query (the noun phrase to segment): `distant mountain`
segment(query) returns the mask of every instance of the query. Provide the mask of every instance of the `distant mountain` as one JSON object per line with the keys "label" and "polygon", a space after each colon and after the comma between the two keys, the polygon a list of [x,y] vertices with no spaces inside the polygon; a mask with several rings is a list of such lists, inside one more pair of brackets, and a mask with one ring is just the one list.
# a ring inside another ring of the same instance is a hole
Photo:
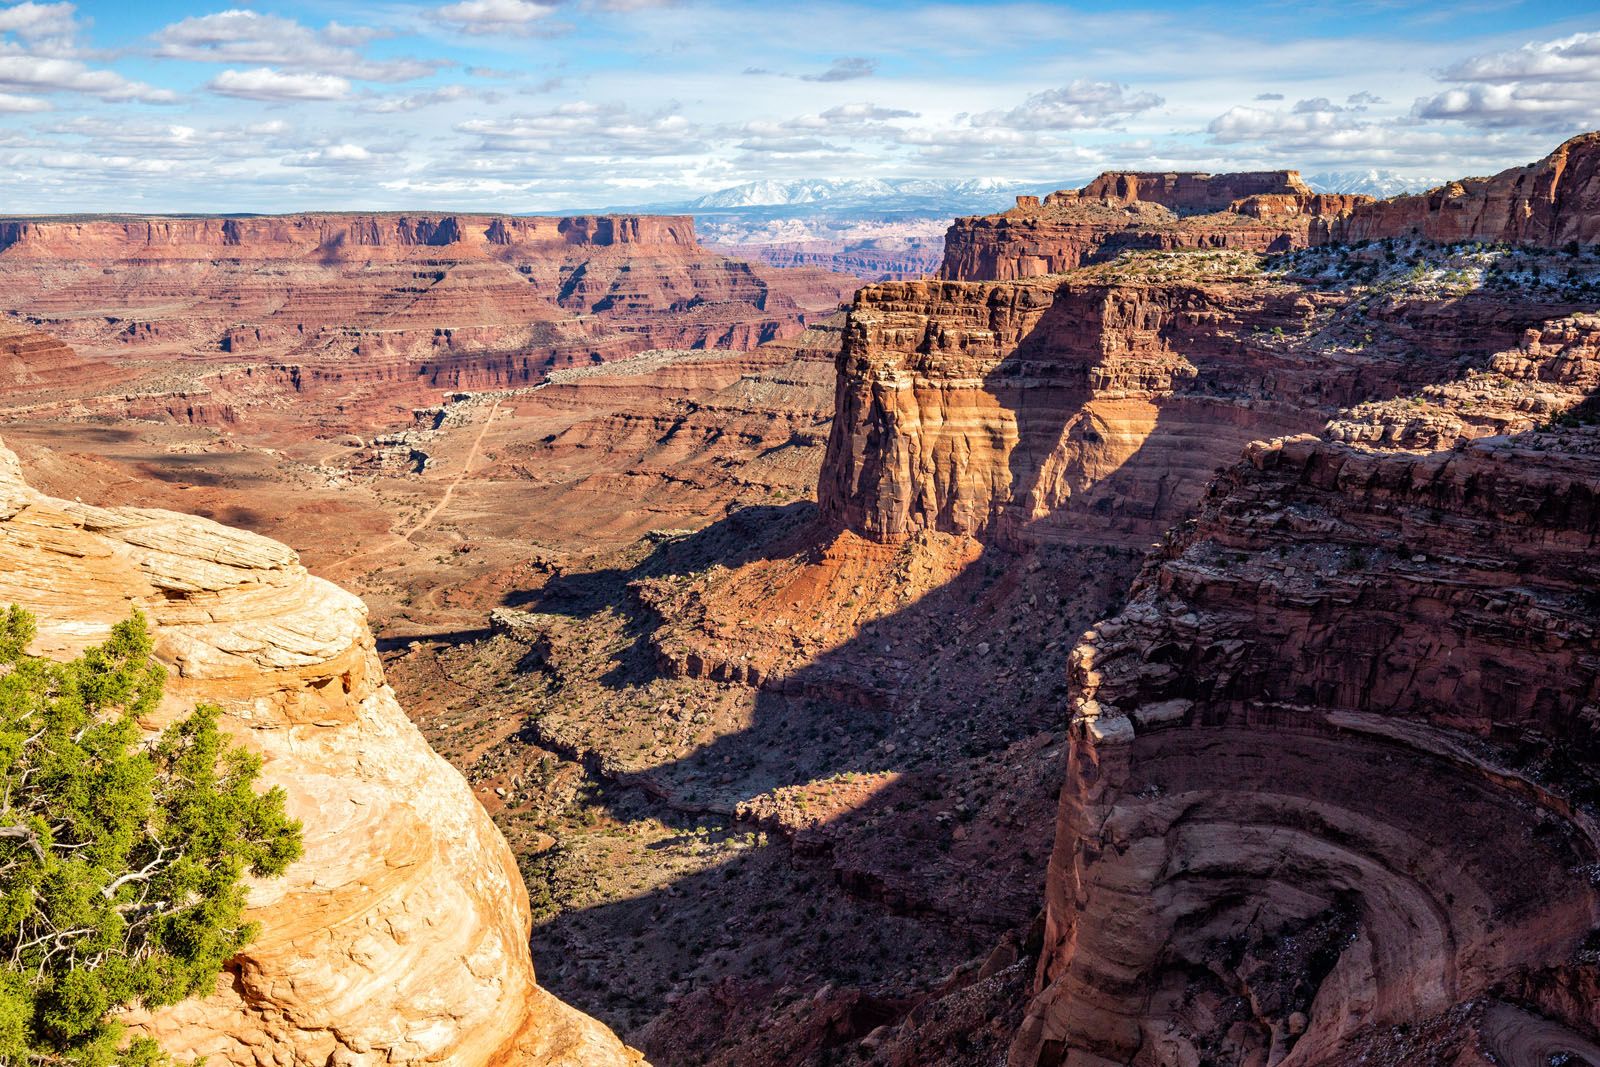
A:
{"label": "distant mountain", "polygon": [[881,211],[910,208],[936,210],[946,206],[951,214],[983,210],[1005,205],[1016,195],[1035,191],[1035,185],[992,178],[953,180],[923,179],[888,179],[756,181],[720,190],[682,205],[690,213],[803,206],[870,206]]}
{"label": "distant mountain", "polygon": [[1445,179],[1401,175],[1391,171],[1374,169],[1363,171],[1337,171],[1304,176],[1303,180],[1316,191],[1328,193],[1345,193],[1370,195],[1381,199],[1429,190],[1441,184]]}

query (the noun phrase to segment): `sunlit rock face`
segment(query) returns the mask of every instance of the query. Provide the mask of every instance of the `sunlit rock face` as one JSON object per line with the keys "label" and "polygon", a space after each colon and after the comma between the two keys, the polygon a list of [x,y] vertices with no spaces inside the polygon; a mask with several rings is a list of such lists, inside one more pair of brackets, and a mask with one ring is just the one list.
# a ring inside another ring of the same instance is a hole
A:
{"label": "sunlit rock face", "polygon": [[86,218],[0,219],[0,309],[23,317],[87,356],[120,362],[143,359],[166,371],[138,391],[146,394],[174,388],[169,378],[194,375],[199,367],[275,379],[256,388],[275,398],[373,397],[381,405],[439,389],[481,389],[536,384],[551,369],[623,357],[656,348],[724,347],[743,349],[801,332],[808,316],[832,314],[856,287],[856,279],[812,268],[781,270],[724,257],[700,246],[688,216],[544,217],[388,214],[315,214],[242,218]]}
{"label": "sunlit rock face", "polygon": [[1538,163],[1513,168],[1487,178],[1469,178],[1449,183],[1424,194],[1387,199],[1357,208],[1344,217],[1320,220],[1313,227],[1314,239],[1321,242],[1349,242],[1398,237],[1419,237],[1435,241],[1494,241],[1559,247],[1570,242],[1589,244],[1600,242],[1600,131],[1571,138]]}
{"label": "sunlit rock face", "polygon": [[129,1020],[176,1056],[232,1064],[556,1064],[586,1067],[639,1062],[603,1027],[537,987],[527,945],[530,923],[527,894],[512,855],[458,772],[431,752],[386,685],[359,599],[305,572],[292,551],[274,541],[187,515],[134,508],[107,509],[46,497],[23,484],[14,455],[0,448],[0,604],[18,603],[39,617],[34,653],[65,658],[102,639],[136,607],[150,617],[158,656],[169,671],[166,698],[148,725],[155,729],[204,700],[222,705],[224,727],[264,758],[263,784],[284,787],[289,812],[304,823],[305,855],[284,877],[252,886],[248,918],[260,924],[261,936],[228,964],[213,995]]}
{"label": "sunlit rock face", "polygon": [[1223,261],[1209,274],[1163,278],[1104,270],[1007,283],[891,282],[862,289],[851,312],[839,361],[835,419],[818,492],[823,515],[872,541],[897,542],[923,529],[1024,545],[1044,543],[1099,543],[1146,547],[1197,505],[1207,482],[1251,441],[1318,429],[1341,408],[1453,376],[1455,369],[1514,342],[1520,331],[1547,312],[1483,295],[1356,308],[1344,293],[1243,273]]}
{"label": "sunlit rock face", "polygon": [[1371,200],[1366,196],[1314,193],[1293,170],[1210,175],[1201,173],[1107,172],[1079,190],[1060,190],[1044,198],[1019,197],[1017,207],[1002,214],[957,219],[948,232],[940,277],[949,280],[1012,280],[1060,273],[1107,260],[1129,250],[1163,251],[1197,249],[1266,252],[1302,247],[1310,242],[1314,221],[1332,220]]}

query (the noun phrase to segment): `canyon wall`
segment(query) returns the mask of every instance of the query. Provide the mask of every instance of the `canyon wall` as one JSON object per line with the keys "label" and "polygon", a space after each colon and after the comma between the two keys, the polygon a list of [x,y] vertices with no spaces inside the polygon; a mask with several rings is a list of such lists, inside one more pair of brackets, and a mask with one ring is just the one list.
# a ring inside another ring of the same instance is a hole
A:
{"label": "canyon wall", "polygon": [[639,1062],[608,1030],[538,988],[529,958],[529,900],[513,856],[458,772],[433,753],[400,708],[384,679],[361,601],[302,569],[294,553],[276,542],[186,515],[134,508],[107,509],[47,497],[23,484],[15,456],[0,448],[0,604],[17,603],[38,615],[37,654],[67,658],[100,639],[135,607],[147,614],[169,680],[165,700],[146,725],[156,730],[203,699],[223,706],[225,729],[264,757],[263,784],[284,787],[289,813],[305,824],[305,855],[283,878],[252,885],[249,914],[262,933],[226,967],[213,996],[129,1019],[175,1055],[237,1065],[538,1064],[595,1067]]}
{"label": "canyon wall", "polygon": [[1440,242],[1471,241],[1522,243],[1549,247],[1600,242],[1600,133],[1591,132],[1570,139],[1537,163],[1515,167],[1488,178],[1468,178],[1446,184],[1424,194],[1398,197],[1364,205],[1344,216],[1319,221],[1313,228],[1315,241],[1341,243],[1400,237],[1417,237]]}
{"label": "canyon wall", "polygon": [[657,254],[693,254],[700,251],[688,216],[598,216],[538,217],[411,214],[399,213],[361,214],[313,213],[284,216],[122,217],[44,217],[0,220],[0,251],[10,258],[49,261],[100,258],[108,260],[271,259],[316,255],[329,259],[367,260],[408,257],[419,248],[430,248],[458,259],[498,259],[513,251],[536,256],[562,249],[627,246]]}
{"label": "canyon wall", "polygon": [[[801,331],[808,317],[832,314],[857,286],[857,279],[816,269],[783,270],[724,258],[698,245],[689,218],[641,216],[523,217],[328,214],[245,218],[44,218],[0,221],[0,308],[93,358],[125,366],[140,360],[141,395],[206,393],[232,364],[293,368],[297,402],[328,400],[349,412],[425,403],[443,390],[535,385],[551,369],[618,358],[655,348],[723,347],[744,349]],[[281,390],[263,390],[254,407],[285,399]]]}
{"label": "canyon wall", "polygon": [[[1146,194],[1198,212],[1211,206],[1175,181],[1105,176],[1091,197],[1061,196],[953,227],[942,281],[875,285],[857,295],[841,349],[835,422],[818,496],[832,526],[887,545],[935,532],[972,537],[1036,560],[1042,546],[1159,544],[1124,606],[1084,635],[1070,655],[1070,731],[1034,994],[1009,1056],[1012,1067],[1226,1064],[1556,1063],[1600,1059],[1600,631],[1593,624],[1600,448],[1592,395],[1599,383],[1596,253],[1564,246],[1597,240],[1596,135],[1585,135],[1531,167],[1384,204],[1252,190],[1216,215],[1184,214]],[[1242,219],[1285,223],[1271,243],[1230,242]],[[1522,242],[1530,248],[1441,249],[1427,241]],[[1274,262],[1250,254],[1267,248],[1305,250]],[[1339,243],[1385,236],[1401,240],[1365,249]],[[1140,246],[1156,254],[1109,262],[1113,253]]]}
{"label": "canyon wall", "polygon": [[[1549,311],[1538,301],[1521,309],[1481,293],[1452,301],[1368,307],[1341,293],[1248,274],[1221,262],[1185,281],[1166,281],[1127,271],[1084,272],[1061,279],[989,283],[889,282],[862,290],[851,312],[838,365],[835,418],[818,495],[824,518],[871,540],[896,543],[921,530],[993,538],[1008,544],[1095,543],[1143,548],[1195,507],[1207,482],[1252,440],[1317,429],[1340,408],[1451,376],[1453,369],[1509,343]],[[1369,345],[1362,337],[1375,328],[1384,336]]]}
{"label": "canyon wall", "polygon": [[1316,194],[1301,182],[1296,171],[1220,174],[1107,172],[1079,190],[1060,190],[1044,198],[1019,197],[1017,207],[1000,215],[957,219],[947,234],[941,278],[952,280],[1010,280],[1065,272],[1133,250],[1222,249],[1251,252],[1283,251],[1310,243],[1315,220],[1338,217],[1371,200],[1362,196]]}
{"label": "canyon wall", "polygon": [[1592,613],[1600,503],[1600,434],[1584,419],[1562,420],[1600,386],[1600,320],[1590,314],[1550,322],[1492,360],[1488,372],[1428,391],[1433,416],[1396,435],[1411,403],[1378,404],[1338,420],[1331,439],[1303,436],[1259,444],[1210,489],[1197,522],[1174,536],[1145,570],[1126,609],[1088,633],[1073,654],[1069,772],[1049,875],[1041,989],[1011,1057],[1014,1064],[1097,1063],[1280,1062],[1331,1064],[1377,1062],[1541,1063],[1600,1054],[1600,775],[1600,645]]}

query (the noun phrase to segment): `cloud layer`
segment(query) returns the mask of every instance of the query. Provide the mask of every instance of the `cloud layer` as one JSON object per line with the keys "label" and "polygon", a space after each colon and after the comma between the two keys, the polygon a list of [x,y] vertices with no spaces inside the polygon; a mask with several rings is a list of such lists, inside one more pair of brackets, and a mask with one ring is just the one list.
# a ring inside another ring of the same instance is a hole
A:
{"label": "cloud layer", "polygon": [[1600,126],[1600,21],[1583,9],[1460,11],[1447,22],[1428,4],[1385,0],[1383,22],[1333,12],[1311,24],[1267,0],[1212,11],[1200,21],[1171,5],[1123,8],[1107,16],[1024,0],[977,5],[831,0],[784,8],[719,0],[398,0],[330,20],[322,6],[288,0],[238,8],[197,2],[178,15],[141,5],[0,0],[0,195],[10,210],[287,210],[318,207],[463,207],[544,210],[673,201],[749,180],[825,177],[996,177],[1070,184],[1109,167],[1387,169],[1410,175],[1478,174],[1539,157],[1567,135]]}

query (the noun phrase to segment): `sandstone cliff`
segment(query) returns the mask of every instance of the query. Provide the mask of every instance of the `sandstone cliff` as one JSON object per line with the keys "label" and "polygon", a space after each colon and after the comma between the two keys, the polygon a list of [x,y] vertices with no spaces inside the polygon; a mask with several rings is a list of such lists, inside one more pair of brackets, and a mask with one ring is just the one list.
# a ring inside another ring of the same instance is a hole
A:
{"label": "sandstone cliff", "polygon": [[[1009,1056],[1013,1065],[1549,1063],[1600,1057],[1600,775],[1600,656],[1591,595],[1600,477],[1592,393],[1600,382],[1600,256],[1560,246],[1594,239],[1588,138],[1576,139],[1526,175],[1479,184],[1470,224],[1355,248],[1334,243],[1268,259],[1235,251],[1141,252],[1102,263],[1131,232],[1179,245],[1182,227],[1212,222],[1142,198],[1176,195],[1177,182],[1136,175],[953,229],[946,276],[1000,279],[871,286],[856,297],[839,362],[838,405],[818,500],[835,530],[909,547],[932,535],[975,537],[1038,565],[1042,547],[1149,544],[1169,533],[1121,609],[1085,634],[1071,655],[1069,758],[1051,862],[1035,994]],[[1230,218],[1298,217],[1280,248],[1295,248],[1396,209],[1336,201],[1315,208],[1297,192],[1254,192],[1229,202]],[[893,1062],[913,1063],[922,1021],[961,1010],[957,999],[918,1009],[875,1046]],[[1446,249],[1427,237],[1474,242]]]}
{"label": "sandstone cliff", "polygon": [[1019,196],[1016,208],[1000,215],[957,219],[948,232],[940,277],[952,280],[1011,280],[1065,272],[1133,250],[1222,249],[1251,252],[1283,251],[1309,244],[1315,220],[1337,217],[1371,201],[1369,197],[1313,193],[1294,171],[1229,174],[1107,172],[1079,190],[1060,190],[1042,199]]}
{"label": "sandstone cliff", "polygon": [[991,283],[889,283],[862,289],[850,314],[839,362],[835,420],[819,490],[822,513],[832,522],[873,540],[894,542],[923,529],[995,539],[1013,546],[1054,542],[1147,545],[1197,504],[1205,484],[1252,440],[1317,429],[1341,407],[1391,395],[1410,384],[1446,380],[1467,360],[1484,358],[1557,309],[1581,306],[1536,297],[1517,307],[1482,291],[1449,300],[1395,301],[1261,273],[1253,258],[1184,254],[1074,273],[1064,278]]}
{"label": "sandstone cliff", "polygon": [[305,857],[283,878],[252,887],[250,918],[261,923],[262,935],[228,966],[213,996],[131,1020],[176,1054],[232,1064],[558,1064],[578,1067],[639,1062],[606,1029],[538,988],[528,954],[529,900],[511,853],[456,771],[430,751],[385,684],[360,600],[305,572],[292,551],[275,542],[187,515],[131,508],[108,509],[46,497],[23,483],[15,456],[0,448],[0,602],[21,604],[38,615],[37,654],[66,657],[99,639],[135,606],[151,618],[158,654],[171,672],[166,698],[151,727],[205,699],[223,705],[225,727],[265,758],[263,781],[285,787],[290,812],[305,824]]}
{"label": "sandstone cliff", "polygon": [[[120,394],[214,397],[196,407],[200,418],[267,407],[285,398],[343,405],[343,413],[435,399],[442,390],[537,384],[550,369],[618,358],[654,348],[727,347],[743,349],[801,332],[808,316],[832,314],[858,281],[816,269],[782,270],[725,258],[698,245],[689,218],[640,216],[539,217],[318,214],[274,217],[0,219],[0,306],[90,357],[120,366],[139,360],[138,389],[122,387]],[[247,367],[282,371],[247,384],[216,379]]]}
{"label": "sandstone cliff", "polygon": [[1584,244],[1600,242],[1600,131],[1574,136],[1542,160],[1485,178],[1469,178],[1443,185],[1427,193],[1379,201],[1354,209],[1348,216],[1321,220],[1314,227],[1314,239],[1325,242],[1347,242],[1398,237],[1419,237],[1435,241],[1494,241],[1558,247],[1573,241]]}
{"label": "sandstone cliff", "polygon": [[1124,612],[1091,630],[1073,654],[1071,753],[1049,883],[1041,985],[1011,1063],[1071,1063],[1362,1062],[1542,1063],[1561,1052],[1584,1060],[1600,1053],[1600,865],[1600,641],[1593,621],[1600,439],[1582,407],[1600,379],[1600,318],[1582,316],[1550,322],[1470,376],[1428,391],[1434,414],[1405,434],[1392,433],[1404,404],[1377,404],[1341,417],[1325,439],[1306,435],[1258,445],[1211,488],[1196,524],[1179,532],[1148,566]]}

